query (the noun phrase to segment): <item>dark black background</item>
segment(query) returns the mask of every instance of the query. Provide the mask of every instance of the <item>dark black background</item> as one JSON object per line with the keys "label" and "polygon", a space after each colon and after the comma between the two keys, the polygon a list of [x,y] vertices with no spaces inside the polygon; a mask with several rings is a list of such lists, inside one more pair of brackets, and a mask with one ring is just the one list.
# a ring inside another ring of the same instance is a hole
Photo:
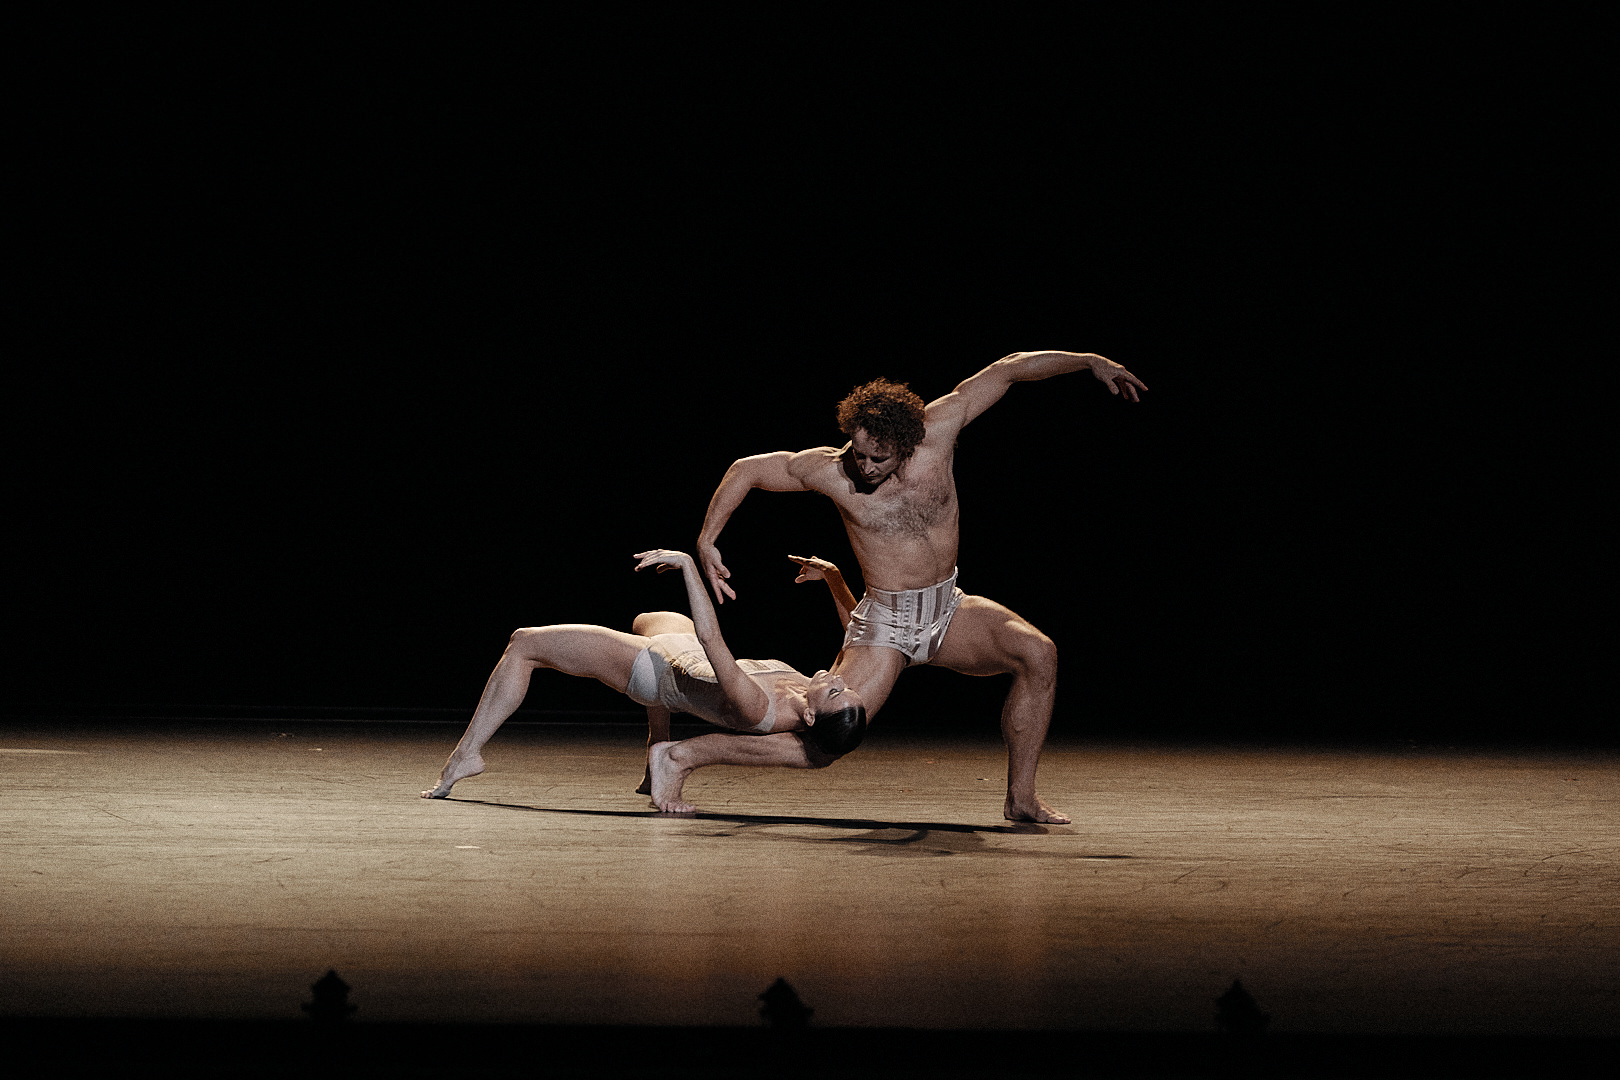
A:
{"label": "dark black background", "polygon": [[[1142,737],[1613,740],[1604,687],[1614,648],[1606,543],[1607,337],[1583,321],[1613,294],[1613,175],[1604,171],[1613,22],[1592,10],[1484,5],[1139,5],[1037,13],[961,7],[924,14],[613,7],[547,19],[525,9],[64,14],[26,28],[14,207],[22,268],[8,381],[6,707],[16,714],[69,705],[470,707],[512,627],[572,620],[626,627],[638,610],[684,606],[678,581],[631,574],[632,551],[693,544],[709,495],[734,457],[838,441],[832,406],[854,383],[885,374],[932,398],[1006,352],[1047,348],[1095,350],[1127,364],[1153,391],[1131,407],[1082,374],[1018,387],[961,436],[962,585],[1005,602],[1052,635],[1062,651],[1059,730]],[[788,551],[854,564],[832,504],[810,495],[753,494],[722,539],[741,599],[721,611],[734,650],[814,668],[831,660],[839,635],[820,587],[793,586]],[[894,725],[993,727],[1004,681],[908,672],[883,717]],[[554,676],[529,706],[619,709],[610,690]]]}

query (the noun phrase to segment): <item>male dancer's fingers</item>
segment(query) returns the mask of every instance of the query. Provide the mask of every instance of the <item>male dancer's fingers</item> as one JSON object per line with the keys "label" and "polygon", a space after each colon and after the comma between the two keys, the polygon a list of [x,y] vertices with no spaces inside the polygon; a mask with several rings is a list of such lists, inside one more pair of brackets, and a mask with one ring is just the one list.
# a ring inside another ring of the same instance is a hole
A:
{"label": "male dancer's fingers", "polygon": [[726,588],[715,571],[711,568],[705,568],[705,577],[714,595],[717,604],[724,604]]}
{"label": "male dancer's fingers", "polygon": [[728,597],[735,599],[735,594],[723,579],[731,577],[730,572],[719,559],[718,551],[711,556],[705,553],[702,562],[702,569],[718,604],[723,602]]}
{"label": "male dancer's fingers", "polygon": [[1122,372],[1115,375],[1111,383],[1111,387],[1117,387],[1118,392],[1122,393],[1125,399],[1134,402],[1139,402],[1138,389],[1147,390],[1146,386],[1127,372]]}

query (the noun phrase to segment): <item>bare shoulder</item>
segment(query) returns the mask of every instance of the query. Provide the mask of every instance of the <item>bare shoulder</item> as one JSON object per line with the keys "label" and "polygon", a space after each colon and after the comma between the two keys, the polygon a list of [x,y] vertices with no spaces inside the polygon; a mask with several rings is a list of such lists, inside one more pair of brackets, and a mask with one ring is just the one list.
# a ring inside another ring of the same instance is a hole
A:
{"label": "bare shoulder", "polygon": [[952,392],[929,403],[925,412],[925,437],[918,449],[941,451],[948,454],[954,447],[958,434],[971,417],[967,402],[959,391]]}
{"label": "bare shoulder", "polygon": [[846,448],[823,446],[795,452],[788,462],[788,474],[808,488],[828,493],[843,477],[843,458]]}
{"label": "bare shoulder", "polygon": [[948,442],[953,442],[957,433],[973,416],[971,409],[973,402],[971,379],[959,384],[950,392],[927,403],[925,410],[925,425],[928,439],[943,438]]}

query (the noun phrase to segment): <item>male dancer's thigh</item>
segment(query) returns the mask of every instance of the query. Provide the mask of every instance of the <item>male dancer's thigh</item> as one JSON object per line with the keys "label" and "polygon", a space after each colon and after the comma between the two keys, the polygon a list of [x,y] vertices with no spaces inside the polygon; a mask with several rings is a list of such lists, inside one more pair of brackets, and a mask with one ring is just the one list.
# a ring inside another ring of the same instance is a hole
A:
{"label": "male dancer's thigh", "polygon": [[861,696],[869,722],[884,704],[900,674],[907,666],[906,656],[897,650],[876,646],[848,646],[842,650],[830,670],[844,679],[847,685]]}
{"label": "male dancer's thigh", "polygon": [[1003,605],[982,596],[969,595],[964,597],[952,618],[939,650],[931,662],[935,666],[948,668],[965,674],[981,676],[1001,674],[1015,669],[1027,646],[1044,637],[1034,626]]}

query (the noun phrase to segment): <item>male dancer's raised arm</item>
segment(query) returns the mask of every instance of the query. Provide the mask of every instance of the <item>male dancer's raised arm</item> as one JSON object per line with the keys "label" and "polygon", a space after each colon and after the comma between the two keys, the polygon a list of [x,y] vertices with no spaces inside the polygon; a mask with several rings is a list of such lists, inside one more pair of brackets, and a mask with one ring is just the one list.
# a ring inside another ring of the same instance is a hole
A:
{"label": "male dancer's raised arm", "polygon": [[722,604],[727,597],[735,599],[735,593],[726,581],[732,574],[724,565],[715,542],[733,513],[752,489],[783,492],[817,490],[810,480],[817,471],[836,465],[840,451],[830,446],[797,452],[781,451],[738,459],[730,466],[711,499],[697,546],[697,554],[716,601]]}
{"label": "male dancer's raised arm", "polygon": [[[837,498],[834,489],[844,478],[842,459],[846,449],[824,446],[796,452],[781,451],[740,458],[730,466],[711,499],[697,543],[697,556],[717,602],[736,597],[717,545],[720,534],[749,492],[756,488],[771,491],[817,491]],[[965,379],[950,393],[926,405],[925,427],[928,444],[951,448],[960,429],[1000,399],[1014,382],[1042,380],[1058,375],[1087,369],[1115,395],[1132,402],[1140,401],[1137,391],[1149,388],[1123,366],[1098,354],[1062,351],[1014,352]]]}
{"label": "male dancer's raised arm", "polygon": [[1087,369],[1114,394],[1132,402],[1139,402],[1138,391],[1149,388],[1121,365],[1097,354],[1056,351],[1014,353],[995,362],[959,383],[952,392],[927,404],[925,413],[929,438],[955,437],[956,432],[999,400],[1015,382],[1038,381],[1058,375]]}

